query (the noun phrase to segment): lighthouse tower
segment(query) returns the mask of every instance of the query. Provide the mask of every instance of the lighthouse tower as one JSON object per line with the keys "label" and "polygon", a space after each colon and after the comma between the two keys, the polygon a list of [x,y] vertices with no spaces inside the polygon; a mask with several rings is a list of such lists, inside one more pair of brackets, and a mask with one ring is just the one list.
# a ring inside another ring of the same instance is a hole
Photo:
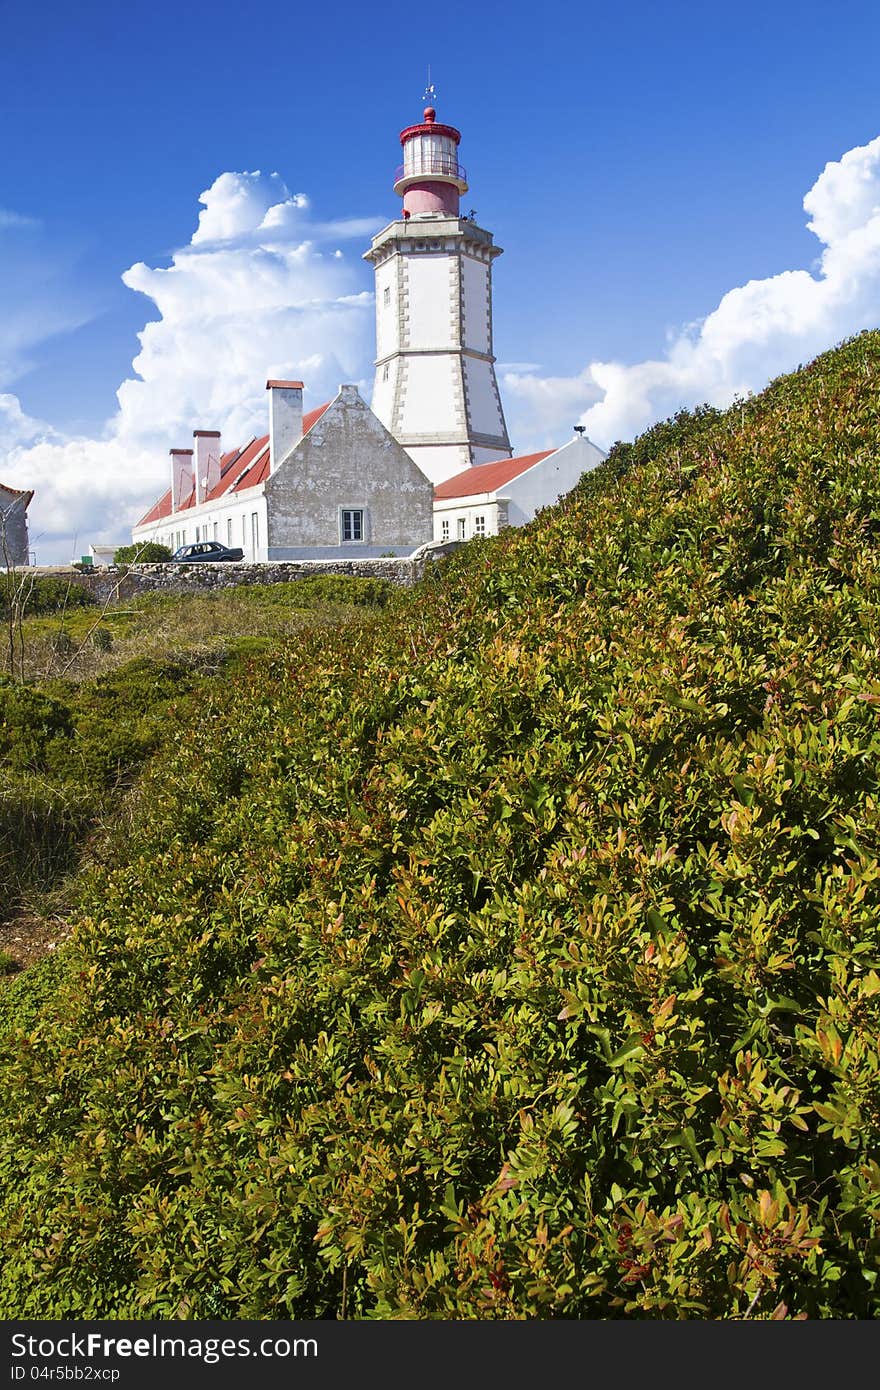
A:
{"label": "lighthouse tower", "polygon": [[403,199],[402,216],[378,233],[364,257],[375,266],[377,351],[372,410],[435,485],[473,465],[509,456],[511,451],[496,379],[492,335],[492,262],[501,253],[491,234],[460,213],[460,196],[468,190],[466,174],[458,160],[459,130],[437,122],[434,107],[426,108],[422,123],[407,127],[399,134],[404,156],[393,188]]}

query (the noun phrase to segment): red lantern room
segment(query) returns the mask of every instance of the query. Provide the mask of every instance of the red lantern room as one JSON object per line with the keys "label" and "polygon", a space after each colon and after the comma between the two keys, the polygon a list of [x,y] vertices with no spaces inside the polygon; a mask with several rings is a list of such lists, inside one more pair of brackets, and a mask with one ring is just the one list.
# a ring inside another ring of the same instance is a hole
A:
{"label": "red lantern room", "polygon": [[403,211],[405,217],[436,213],[458,218],[460,209],[460,196],[468,190],[465,169],[458,163],[458,146],[462,137],[457,129],[437,122],[434,107],[425,108],[423,123],[405,128],[400,135],[404,162],[397,171],[393,191],[404,198]]}

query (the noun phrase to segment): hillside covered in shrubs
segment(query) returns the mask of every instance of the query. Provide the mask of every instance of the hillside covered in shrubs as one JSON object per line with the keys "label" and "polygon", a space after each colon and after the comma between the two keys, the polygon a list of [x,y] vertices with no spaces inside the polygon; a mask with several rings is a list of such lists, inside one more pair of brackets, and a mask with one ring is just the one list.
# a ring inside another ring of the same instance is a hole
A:
{"label": "hillside covered in shrubs", "polygon": [[3,997],[1,1310],[5,1317],[768,1318],[877,1316],[880,1257],[880,845],[880,334],[865,334],[727,412],[684,413],[613,453],[574,493],[527,528],[465,549],[446,570],[376,616],[262,657],[205,698],[130,795],[115,838],[81,884],[77,934],[61,955],[10,985]]}
{"label": "hillside covered in shrubs", "polygon": [[[339,625],[387,603],[394,589],[387,579],[322,576],[276,586],[237,585],[220,592],[182,595],[156,593],[99,607],[93,595],[61,578],[11,573],[20,620],[13,628],[14,656],[0,680],[0,944],[6,923],[62,912],[69,879],[90,836],[105,822],[117,819],[121,795],[133,784],[145,760],[177,742],[178,729],[196,718],[205,692],[214,683],[226,685],[256,655],[311,632]],[[10,614],[4,607],[4,577],[0,575],[0,622]]]}

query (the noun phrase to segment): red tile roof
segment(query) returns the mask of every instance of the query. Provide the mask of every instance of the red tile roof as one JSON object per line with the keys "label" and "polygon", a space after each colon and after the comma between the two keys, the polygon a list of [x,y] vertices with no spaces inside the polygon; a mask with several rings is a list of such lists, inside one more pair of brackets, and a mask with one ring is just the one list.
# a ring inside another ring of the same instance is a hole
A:
{"label": "red tile roof", "polygon": [[[220,462],[220,479],[207,495],[205,501],[214,501],[228,494],[237,494],[264,482],[269,474],[269,434],[252,439],[245,445],[222,455]],[[162,520],[172,515],[170,487],[157,501],[137,524],[138,528]],[[303,437],[307,434],[328,408],[331,402],[327,402],[303,415]],[[183,500],[176,514],[192,508],[195,503],[194,487]]]}
{"label": "red tile roof", "polygon": [[162,519],[171,514],[171,489],[169,488],[157,501],[137,524],[139,526],[146,525]]}
{"label": "red tile roof", "polygon": [[437,485],[434,492],[435,500],[441,500],[493,492],[548,457],[557,450],[548,450],[528,455],[502,459],[471,467]]}
{"label": "red tile roof", "polygon": [[322,416],[328,408],[331,402],[327,402],[309,412],[304,413],[303,420],[303,435],[306,435]]}

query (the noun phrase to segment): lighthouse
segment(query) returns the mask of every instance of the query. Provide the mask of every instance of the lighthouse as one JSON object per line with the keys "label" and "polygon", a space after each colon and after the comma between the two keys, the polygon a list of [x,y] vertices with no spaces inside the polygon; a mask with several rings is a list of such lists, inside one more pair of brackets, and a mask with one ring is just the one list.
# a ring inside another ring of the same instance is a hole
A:
{"label": "lighthouse", "polygon": [[492,318],[492,265],[502,249],[493,243],[493,236],[459,211],[461,195],[468,191],[467,175],[458,158],[460,131],[437,121],[434,106],[426,107],[422,121],[400,132],[403,160],[392,187],[403,203],[400,217],[377,234],[365,256],[375,271],[377,351],[372,410],[433,483],[440,483],[467,468],[512,455],[495,373]]}

